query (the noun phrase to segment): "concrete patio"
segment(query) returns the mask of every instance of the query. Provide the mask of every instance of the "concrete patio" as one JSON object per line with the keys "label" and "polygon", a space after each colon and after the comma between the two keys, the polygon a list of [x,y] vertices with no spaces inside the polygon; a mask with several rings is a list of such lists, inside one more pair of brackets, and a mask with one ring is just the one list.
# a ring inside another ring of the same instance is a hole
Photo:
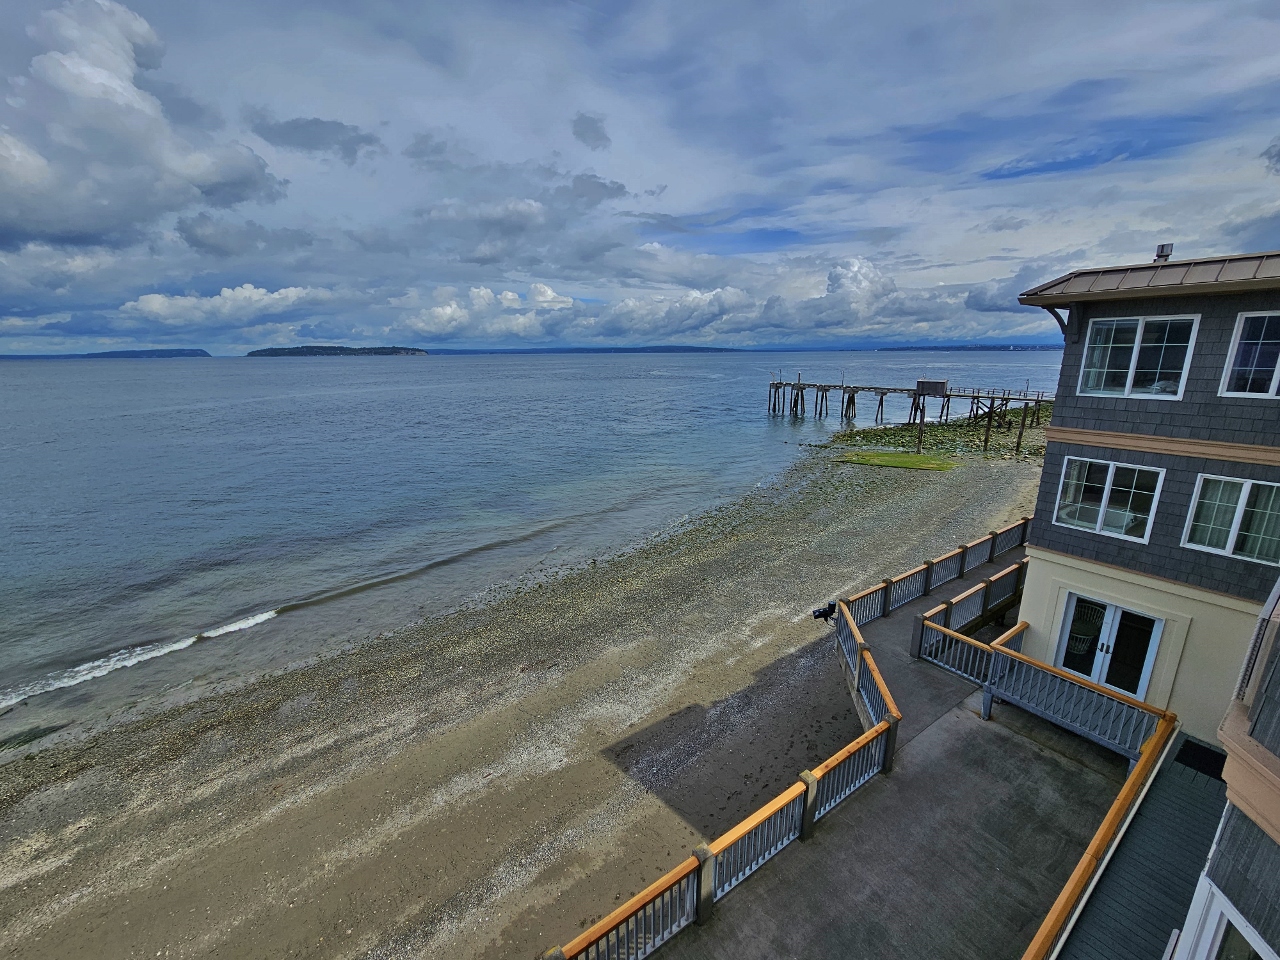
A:
{"label": "concrete patio", "polygon": [[861,629],[903,715],[894,770],[877,778],[821,820],[812,840],[791,845],[716,905],[710,922],[683,931],[660,951],[669,958],[961,958],[1020,957],[1092,837],[1127,775],[1125,759],[1014,707],[997,704],[991,721],[980,720],[981,693],[975,685],[907,654],[913,616],[1020,558],[1013,552]]}

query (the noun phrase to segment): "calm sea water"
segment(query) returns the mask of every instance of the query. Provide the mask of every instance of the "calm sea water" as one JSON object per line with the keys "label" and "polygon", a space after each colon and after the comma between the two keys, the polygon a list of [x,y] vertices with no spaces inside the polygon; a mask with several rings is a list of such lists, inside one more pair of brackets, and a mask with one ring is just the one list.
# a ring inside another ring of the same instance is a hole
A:
{"label": "calm sea water", "polygon": [[456,605],[489,585],[605,554],[766,481],[793,461],[802,442],[819,440],[839,422],[767,417],[767,384],[772,373],[814,380],[909,385],[918,377],[950,378],[954,384],[1054,389],[1060,357],[1058,352],[930,353],[644,354],[275,359],[17,361],[0,363],[0,707],[44,694],[72,708],[90,703],[107,676],[120,697],[143,697],[149,688],[270,668]]}

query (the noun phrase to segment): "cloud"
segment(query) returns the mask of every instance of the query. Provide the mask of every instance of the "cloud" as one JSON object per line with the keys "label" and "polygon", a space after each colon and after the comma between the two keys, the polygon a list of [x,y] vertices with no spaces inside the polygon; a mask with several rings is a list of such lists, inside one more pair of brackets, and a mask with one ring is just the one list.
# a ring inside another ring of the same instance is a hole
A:
{"label": "cloud", "polygon": [[211,131],[221,130],[225,125],[225,120],[217,107],[200,101],[191,96],[178,85],[146,74],[141,74],[134,79],[139,88],[154,96],[160,103],[166,117],[175,124]]}
{"label": "cloud", "polygon": [[571,123],[573,137],[593,151],[610,148],[612,141],[604,129],[604,117],[579,112]]}
{"label": "cloud", "polygon": [[164,214],[202,204],[225,208],[250,201],[272,202],[283,196],[285,184],[270,174],[264,160],[236,141],[196,145],[176,132],[157,97],[137,84],[139,72],[159,65],[164,47],[146,20],[112,0],[73,0],[43,14],[31,32],[32,41],[45,51],[31,58],[27,72],[11,81],[15,93],[6,99],[7,121],[0,135],[0,248],[12,249],[33,241],[77,245],[134,243],[142,229]]}
{"label": "cloud", "polygon": [[325,303],[333,299],[332,291],[324,289],[292,287],[271,291],[246,283],[236,288],[223,288],[218,294],[206,297],[147,294],[121,306],[118,311],[124,316],[148,320],[166,326],[188,327],[215,324],[225,326],[248,324],[261,317],[280,314],[302,307]]}
{"label": "cloud", "polygon": [[205,212],[193,217],[179,218],[176,223],[176,231],[187,244],[194,249],[220,257],[291,250],[312,245],[314,237],[306,231],[292,228],[269,229],[251,220],[238,224],[214,219]]}
{"label": "cloud", "polygon": [[1280,135],[1272,140],[1268,147],[1264,150],[1260,156],[1265,162],[1268,172],[1276,175],[1280,175]]}
{"label": "cloud", "polygon": [[317,118],[295,118],[282,121],[274,120],[266,111],[259,108],[247,108],[244,114],[253,133],[274,146],[310,153],[331,153],[339,157],[348,165],[354,165],[363,150],[366,155],[386,151],[379,137],[350,124]]}

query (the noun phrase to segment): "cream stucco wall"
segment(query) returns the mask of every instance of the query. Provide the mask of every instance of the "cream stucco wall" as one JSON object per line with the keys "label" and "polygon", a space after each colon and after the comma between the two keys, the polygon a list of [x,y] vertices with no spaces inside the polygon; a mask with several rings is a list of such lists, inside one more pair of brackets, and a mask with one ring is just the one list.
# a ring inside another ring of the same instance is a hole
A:
{"label": "cream stucco wall", "polygon": [[1023,653],[1052,664],[1055,659],[1068,597],[1071,593],[1124,607],[1165,621],[1145,700],[1155,706],[1178,714],[1186,733],[1212,743],[1230,701],[1262,605],[1182,584],[1029,546],[1030,560],[1019,618],[1031,624],[1023,640]]}

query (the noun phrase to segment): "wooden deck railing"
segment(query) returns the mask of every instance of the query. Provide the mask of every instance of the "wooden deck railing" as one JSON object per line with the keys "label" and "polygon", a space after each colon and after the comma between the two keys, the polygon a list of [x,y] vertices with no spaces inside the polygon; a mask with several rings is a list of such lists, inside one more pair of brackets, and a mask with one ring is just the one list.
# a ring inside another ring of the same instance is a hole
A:
{"label": "wooden deck railing", "polygon": [[881,773],[891,770],[901,715],[859,627],[963,575],[963,571],[1025,543],[1029,519],[1024,519],[947,553],[837,603],[836,636],[838,650],[850,679],[850,689],[867,731],[811,771],[802,771],[799,780],[723,835],[695,850],[693,856],[569,942],[548,952],[544,957],[571,960],[642,960],[691,922],[705,923],[715,903],[792,842],[810,837],[817,821]]}

